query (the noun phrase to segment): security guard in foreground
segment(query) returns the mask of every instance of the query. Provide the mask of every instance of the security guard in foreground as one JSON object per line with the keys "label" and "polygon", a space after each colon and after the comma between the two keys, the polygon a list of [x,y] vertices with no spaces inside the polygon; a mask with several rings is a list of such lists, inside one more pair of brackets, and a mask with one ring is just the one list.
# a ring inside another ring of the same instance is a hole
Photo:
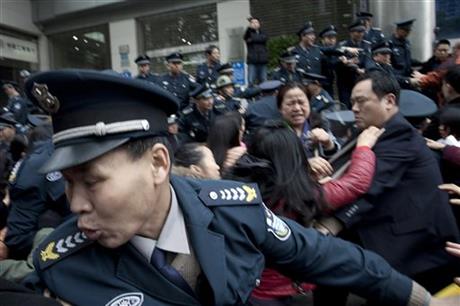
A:
{"label": "security guard in foreground", "polygon": [[[259,278],[265,265],[274,267],[296,280],[304,280],[326,285],[343,286],[386,305],[458,305],[458,300],[440,300],[433,298],[421,287],[393,269],[380,257],[351,244],[302,227],[295,222],[277,217],[263,205],[256,185],[227,181],[199,181],[170,176],[170,158],[163,136],[167,128],[167,115],[177,112],[178,102],[169,93],[144,83],[91,71],[69,70],[45,72],[33,76],[27,84],[28,93],[53,115],[55,152],[43,168],[44,173],[61,170],[67,181],[67,193],[72,211],[78,215],[62,225],[44,241],[35,254],[36,277],[29,280],[30,285],[47,287],[51,293],[73,305],[244,305],[254,287],[260,283]],[[82,95],[80,88],[87,89]]]}

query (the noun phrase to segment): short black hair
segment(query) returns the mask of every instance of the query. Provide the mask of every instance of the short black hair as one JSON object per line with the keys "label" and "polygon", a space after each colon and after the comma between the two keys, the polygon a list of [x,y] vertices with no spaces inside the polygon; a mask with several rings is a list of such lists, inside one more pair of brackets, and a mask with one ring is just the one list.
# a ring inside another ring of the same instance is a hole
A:
{"label": "short black hair", "polygon": [[371,70],[362,76],[358,78],[357,83],[367,80],[371,80],[372,84],[372,89],[379,99],[383,98],[386,94],[394,94],[396,98],[396,105],[399,105],[400,90],[400,86],[395,78],[388,73],[382,70]]}
{"label": "short black hair", "polygon": [[460,93],[460,65],[455,65],[448,70],[444,77],[444,81],[448,84],[458,93]]}
{"label": "short black hair", "polygon": [[450,41],[446,39],[442,39],[438,40],[435,44],[435,48],[436,48],[440,45],[442,44],[446,44],[450,46],[451,46]]}
{"label": "short black hair", "polygon": [[207,55],[211,55],[214,49],[218,49],[220,48],[216,45],[209,45],[205,50],[205,52]]}
{"label": "short black hair", "polygon": [[165,145],[168,150],[168,152],[171,159],[173,155],[171,154],[172,150],[171,146],[166,136],[155,136],[153,137],[137,138],[129,141],[121,147],[125,149],[132,160],[136,160],[142,157],[145,153],[148,150],[158,143]]}

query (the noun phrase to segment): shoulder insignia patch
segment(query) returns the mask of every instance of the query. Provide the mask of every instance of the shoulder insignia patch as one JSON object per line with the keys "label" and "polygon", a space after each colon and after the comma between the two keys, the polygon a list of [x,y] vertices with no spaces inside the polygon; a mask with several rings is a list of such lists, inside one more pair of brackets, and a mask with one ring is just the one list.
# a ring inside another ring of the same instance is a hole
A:
{"label": "shoulder insignia patch", "polygon": [[46,175],[46,179],[51,182],[54,182],[62,178],[62,173],[59,171],[53,171],[55,172],[51,172]]}
{"label": "shoulder insignia patch", "polygon": [[9,183],[12,184],[16,181],[17,175],[20,167],[23,161],[23,158],[16,163],[10,173],[8,180]]}
{"label": "shoulder insignia patch", "polygon": [[68,235],[60,239],[56,240],[52,240],[41,246],[41,248],[39,251],[39,264],[41,269],[44,269],[58,261],[64,258],[85,246],[86,246],[92,243],[86,236],[83,232],[78,231],[78,232]]}
{"label": "shoulder insignia patch", "polygon": [[119,295],[114,298],[105,305],[106,306],[139,306],[143,305],[144,297],[143,293],[139,292],[129,292],[131,293],[127,293]]}
{"label": "shoulder insignia patch", "polygon": [[266,207],[265,208],[266,221],[267,227],[267,231],[272,233],[277,239],[281,241],[285,241],[289,238],[291,234],[291,230],[287,224],[270,210]]}
{"label": "shoulder insignia patch", "polygon": [[220,184],[213,184],[209,186],[203,186],[199,195],[200,199],[208,206],[216,206],[237,205],[258,204],[262,202],[260,193],[256,184],[247,184],[229,181],[227,181],[223,185],[221,181]]}

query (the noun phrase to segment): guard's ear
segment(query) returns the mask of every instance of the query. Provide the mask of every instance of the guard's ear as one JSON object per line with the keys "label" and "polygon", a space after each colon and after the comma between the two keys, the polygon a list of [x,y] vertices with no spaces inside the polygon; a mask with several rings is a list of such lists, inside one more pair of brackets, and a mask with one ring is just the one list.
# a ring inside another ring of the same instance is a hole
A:
{"label": "guard's ear", "polygon": [[164,182],[169,179],[170,161],[169,152],[165,145],[160,143],[157,143],[150,148],[151,166],[153,171],[154,179],[155,184],[160,184]]}
{"label": "guard's ear", "polygon": [[390,93],[386,95],[383,100],[385,108],[385,109],[389,110],[392,109],[397,106],[396,97],[394,94]]}

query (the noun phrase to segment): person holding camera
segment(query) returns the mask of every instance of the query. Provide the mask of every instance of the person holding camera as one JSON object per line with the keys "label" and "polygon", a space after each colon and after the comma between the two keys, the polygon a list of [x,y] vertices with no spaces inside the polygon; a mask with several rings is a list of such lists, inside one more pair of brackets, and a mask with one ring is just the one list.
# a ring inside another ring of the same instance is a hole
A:
{"label": "person holding camera", "polygon": [[248,80],[249,86],[262,83],[267,79],[267,74],[268,52],[266,44],[268,40],[268,36],[261,30],[260,19],[252,16],[248,18],[249,24],[246,30],[243,38],[246,43],[247,49]]}

